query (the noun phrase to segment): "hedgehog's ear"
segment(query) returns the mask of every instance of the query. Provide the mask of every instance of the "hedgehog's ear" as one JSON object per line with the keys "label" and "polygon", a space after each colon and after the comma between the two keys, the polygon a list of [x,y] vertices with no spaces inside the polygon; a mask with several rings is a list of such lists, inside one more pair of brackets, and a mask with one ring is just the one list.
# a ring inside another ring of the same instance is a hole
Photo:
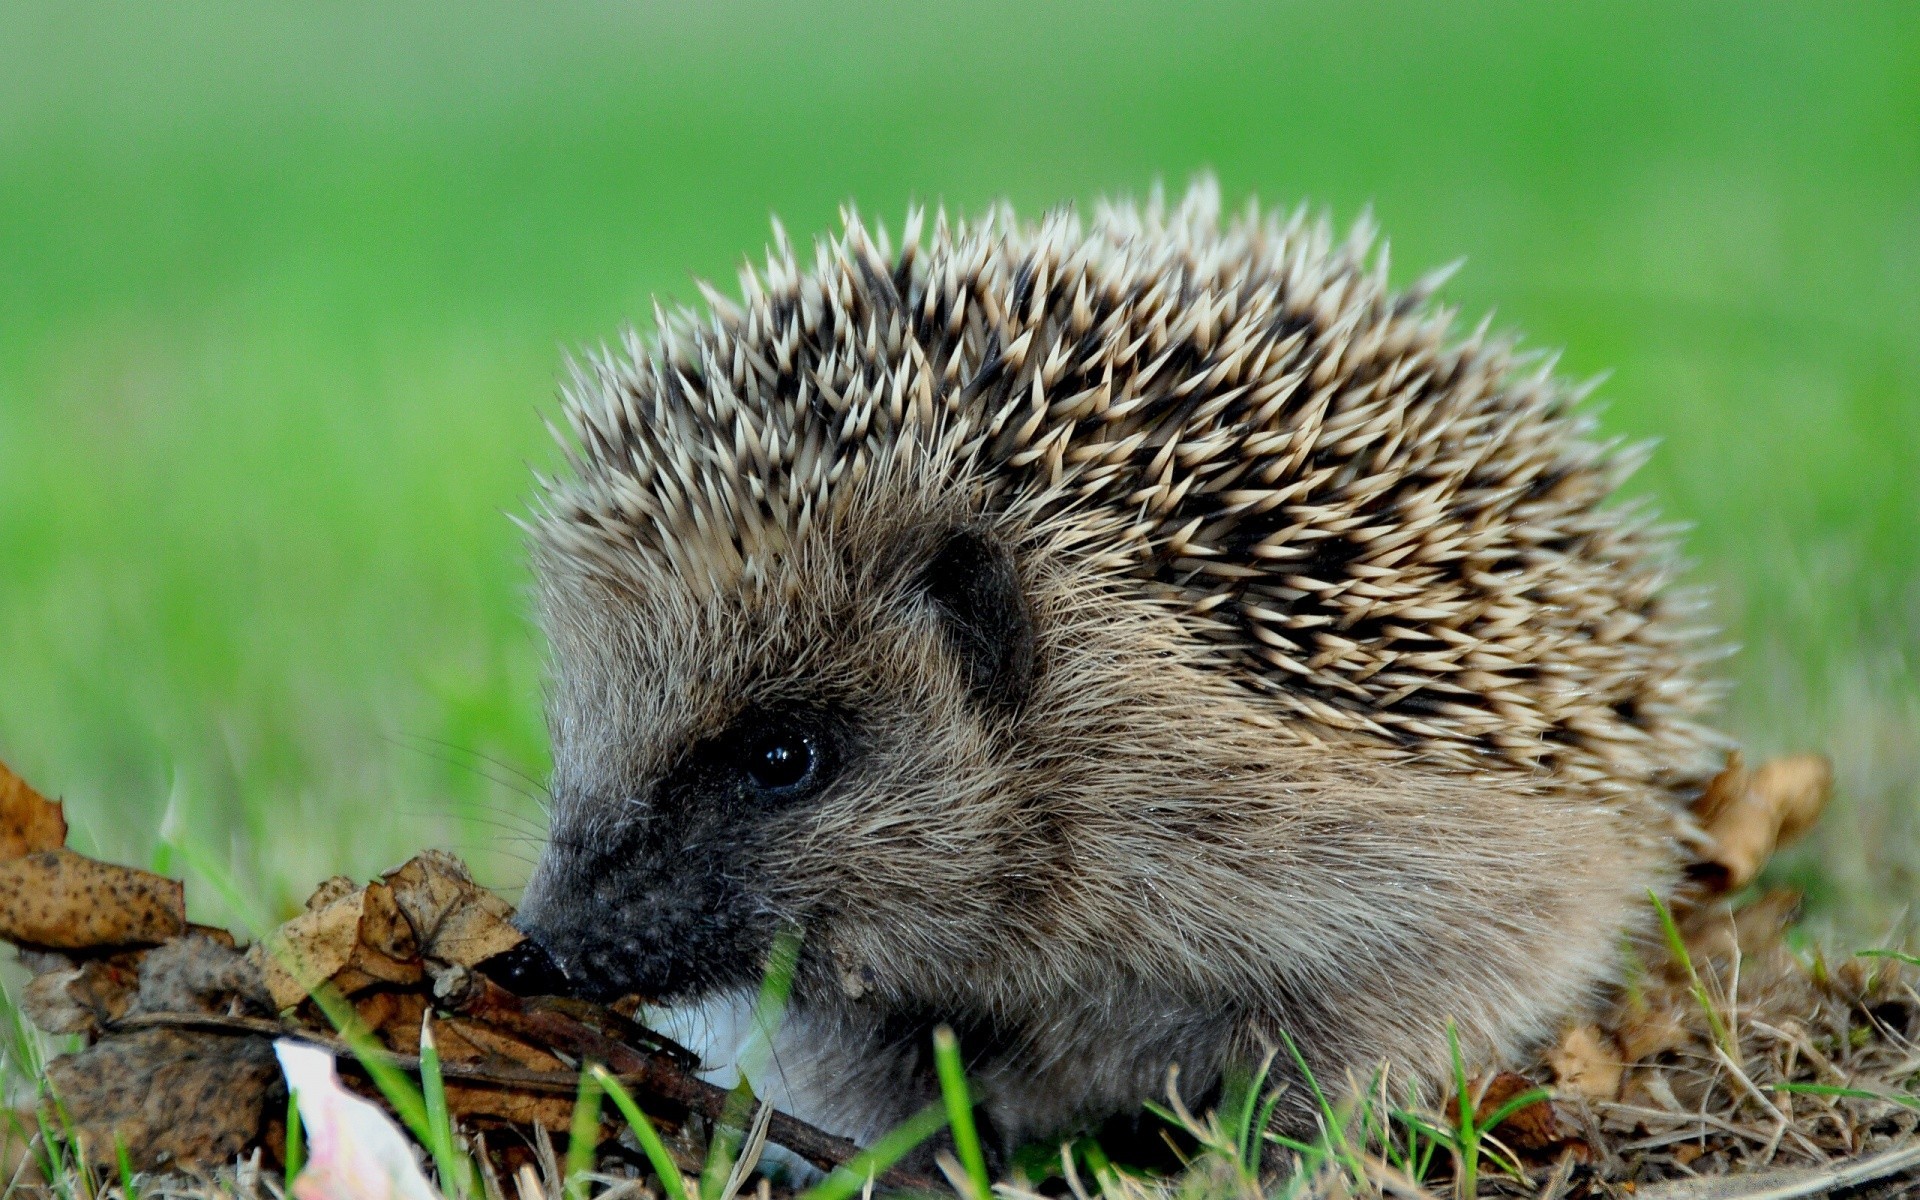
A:
{"label": "hedgehog's ear", "polygon": [[971,529],[951,530],[938,539],[919,576],[920,585],[941,614],[949,645],[959,660],[973,694],[984,704],[999,708],[1016,708],[1029,693],[1034,671],[1035,637],[1029,605],[1021,590],[1013,556],[1007,547]]}

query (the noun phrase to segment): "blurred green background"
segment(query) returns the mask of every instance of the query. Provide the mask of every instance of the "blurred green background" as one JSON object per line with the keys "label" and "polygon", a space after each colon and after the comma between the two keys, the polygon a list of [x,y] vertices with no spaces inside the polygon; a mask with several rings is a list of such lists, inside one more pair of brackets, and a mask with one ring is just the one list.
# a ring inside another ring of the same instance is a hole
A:
{"label": "blurred green background", "polygon": [[1450,299],[1558,347],[1571,374],[1614,373],[1598,395],[1608,430],[1664,442],[1637,485],[1696,528],[1691,547],[1737,640],[1725,720],[1758,751],[1821,747],[1838,759],[1842,796],[1816,840],[1777,868],[1861,934],[1881,933],[1915,894],[1920,846],[1920,10],[1911,5],[842,5],[830,10],[737,6],[11,3],[0,9],[0,756],[69,804],[81,847],[164,863],[163,835],[213,851],[266,903],[285,908],[330,872],[374,873],[424,843],[461,849],[495,885],[522,878],[543,755],[540,655],[512,513],[528,496],[527,464],[554,461],[541,425],[564,354],[649,319],[651,295],[691,299],[695,275],[727,282],[777,212],[799,237],[830,226],[845,200],[896,226],[910,199],[970,210],[1005,196],[1029,212],[1216,170],[1229,199],[1325,205],[1343,224],[1369,204],[1391,237],[1397,278],[1467,255]]}

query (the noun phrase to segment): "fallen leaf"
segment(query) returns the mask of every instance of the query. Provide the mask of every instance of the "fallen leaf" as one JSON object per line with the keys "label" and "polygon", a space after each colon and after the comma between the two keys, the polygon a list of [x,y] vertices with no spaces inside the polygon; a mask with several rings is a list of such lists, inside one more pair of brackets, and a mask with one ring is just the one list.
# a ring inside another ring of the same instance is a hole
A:
{"label": "fallen leaf", "polygon": [[368,884],[361,896],[362,912],[359,931],[360,944],[385,956],[398,962],[420,958],[422,942],[416,935],[414,926],[401,907],[393,888],[384,882]]}
{"label": "fallen leaf", "polygon": [[351,877],[344,875],[335,875],[321,882],[309,896],[304,907],[309,912],[318,911],[359,890],[360,886]]}
{"label": "fallen leaf", "polygon": [[1692,877],[1720,893],[1738,890],[1757,876],[1778,847],[1787,844],[1811,827],[1824,807],[1831,792],[1831,766],[1825,758],[1815,755],[1799,755],[1773,760],[1748,773],[1737,754],[1730,757],[1728,767],[1712,781],[1695,807],[1711,847],[1691,871]]}
{"label": "fallen leaf", "polygon": [[[1513,1149],[1532,1151],[1549,1149],[1567,1140],[1560,1130],[1558,1118],[1549,1099],[1540,1099],[1522,1106],[1505,1116],[1494,1128],[1493,1133]],[[1502,1105],[1539,1086],[1521,1074],[1509,1071],[1499,1073],[1488,1083],[1475,1107],[1475,1123],[1486,1122]],[[1456,1098],[1449,1101],[1447,1109],[1449,1119],[1458,1122],[1460,1105]]]}
{"label": "fallen leaf", "polygon": [[145,953],[138,966],[138,988],[131,1010],[142,1013],[233,1015],[245,1013],[270,1016],[274,1010],[259,971],[244,955],[217,940],[191,933]]}
{"label": "fallen leaf", "polygon": [[96,1035],[104,1025],[125,1015],[134,1003],[139,984],[139,959],[143,951],[87,960],[73,966],[36,975],[20,992],[20,1009],[38,1028],[55,1035]]}
{"label": "fallen leaf", "polygon": [[363,1023],[391,1049],[399,1053],[411,1055],[418,1054],[421,1022],[428,1008],[427,998],[417,992],[380,989],[367,992],[354,1000],[355,1009]]}
{"label": "fallen leaf", "polygon": [[1669,1007],[1662,1006],[1640,1012],[1616,1034],[1624,1063],[1635,1063],[1683,1045],[1691,1038],[1686,1021],[1680,1013]]}
{"label": "fallen leaf", "polygon": [[422,956],[448,964],[470,967],[517,947],[526,936],[511,924],[512,908],[496,895],[477,886],[460,860],[445,852],[429,850],[383,876],[417,935]]}
{"label": "fallen leaf", "polygon": [[1618,1096],[1625,1068],[1611,1040],[1591,1024],[1570,1028],[1545,1058],[1554,1074],[1556,1088],[1561,1092],[1595,1100],[1613,1100]]}
{"label": "fallen leaf", "polygon": [[48,1066],[47,1079],[82,1141],[87,1161],[112,1168],[122,1145],[137,1170],[156,1170],[175,1165],[211,1166],[229,1162],[260,1140],[269,1108],[285,1105],[270,1045],[265,1039],[164,1028],[132,1030],[101,1041],[83,1051],[55,1059]]}
{"label": "fallen leaf", "polygon": [[411,953],[415,940],[389,889],[379,883],[339,895],[330,882],[322,888],[336,893],[333,900],[289,920],[247,954],[261,974],[276,1010],[291,1009],[307,997],[311,987],[332,980],[348,996],[376,984],[413,984],[425,977],[417,957],[399,957],[397,951]]}
{"label": "fallen leaf", "polygon": [[183,887],[179,882],[133,868],[99,862],[63,848],[35,852],[0,864],[0,939],[62,950],[159,944],[180,934],[186,927]]}
{"label": "fallen leaf", "polygon": [[522,1125],[538,1125],[554,1131],[570,1130],[575,1099],[570,1097],[448,1080],[445,1090],[449,1113],[462,1120],[478,1117],[494,1118]]}
{"label": "fallen leaf", "polygon": [[10,860],[30,853],[55,849],[64,845],[67,829],[61,803],[47,800],[4,764],[0,762],[0,861]]}
{"label": "fallen leaf", "polygon": [[288,1189],[295,1200],[438,1200],[421,1169],[411,1142],[379,1107],[347,1091],[341,1085],[332,1056],[324,1050],[283,1039],[272,1046],[295,1097],[307,1138],[309,1160]]}
{"label": "fallen leaf", "polygon": [[550,1053],[483,1022],[456,1016],[435,1019],[432,1026],[434,1036],[444,1058],[448,1061],[502,1065],[545,1071],[563,1071],[571,1069],[567,1063]]}

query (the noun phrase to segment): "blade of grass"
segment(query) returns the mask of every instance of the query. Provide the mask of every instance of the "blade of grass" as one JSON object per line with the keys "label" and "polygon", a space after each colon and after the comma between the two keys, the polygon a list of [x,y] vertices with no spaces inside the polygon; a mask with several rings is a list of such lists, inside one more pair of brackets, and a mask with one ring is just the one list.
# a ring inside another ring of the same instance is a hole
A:
{"label": "blade of grass", "polygon": [[678,1166],[650,1120],[619,1081],[601,1065],[594,1064],[590,1069],[600,1087],[612,1100],[627,1122],[670,1200],[691,1200]]}
{"label": "blade of grass", "polygon": [[1768,1090],[1792,1093],[1871,1100],[1897,1104],[1910,1109],[1920,1110],[1920,1097],[1838,1086],[1807,1083],[1784,1082],[1769,1085]]}
{"label": "blade of grass", "polygon": [[767,962],[753,1015],[754,1039],[740,1052],[739,1061],[743,1078],[758,1075],[765,1056],[769,1055],[783,1021],[801,946],[801,933],[796,927],[788,926],[777,934],[768,953]]}
{"label": "blade of grass", "polygon": [[933,1042],[937,1071],[952,1138],[974,1195],[973,1200],[991,1200],[992,1192],[984,1155],[974,1120],[970,1095],[956,1037],[951,1028],[942,1024],[934,1031]]}
{"label": "blade of grass", "polygon": [[431,1138],[428,1147],[436,1168],[442,1190],[462,1197],[471,1195],[474,1189],[470,1162],[457,1148],[437,1046],[431,1031],[432,1012],[428,1011],[422,1015],[419,1057],[425,1122]]}
{"label": "blade of grass", "polygon": [[123,1200],[139,1200],[139,1192],[130,1156],[123,1140],[116,1136],[115,1141],[116,1157],[123,1193]]}
{"label": "blade of grass", "polygon": [[1366,1178],[1364,1165],[1359,1155],[1346,1136],[1344,1124],[1322,1090],[1295,1041],[1286,1030],[1280,1030],[1283,1043],[1314,1097],[1321,1113],[1326,1139],[1330,1149],[1357,1183],[1364,1184]]}
{"label": "blade of grass", "polygon": [[601,1091],[596,1074],[590,1067],[581,1071],[570,1127],[563,1185],[563,1191],[568,1200],[586,1200],[590,1181],[589,1174],[594,1169],[600,1121]]}
{"label": "blade of grass", "polygon": [[923,1109],[798,1196],[795,1200],[849,1200],[932,1136],[948,1125],[948,1117],[943,1103],[934,1103]]}
{"label": "blade of grass", "polygon": [[1447,1031],[1450,1058],[1457,1093],[1458,1117],[1453,1143],[1459,1169],[1456,1181],[1456,1193],[1464,1200],[1470,1200],[1478,1195],[1479,1138],[1471,1083],[1467,1076],[1456,1024],[1449,1020]]}
{"label": "blade of grass", "polygon": [[1872,958],[1887,958],[1896,960],[1910,966],[1920,967],[1920,956],[1900,951],[1884,949],[1868,949],[1855,951],[1855,957]]}
{"label": "blade of grass", "polygon": [[750,1083],[744,1076],[728,1094],[719,1119],[713,1123],[709,1137],[708,1152],[702,1168],[699,1185],[701,1200],[718,1200],[724,1191],[745,1138],[747,1121],[755,1106],[755,1095]]}
{"label": "blade of grass", "polygon": [[1252,1127],[1253,1134],[1247,1152],[1248,1156],[1247,1165],[1249,1170],[1257,1173],[1264,1157],[1261,1151],[1261,1139],[1270,1127],[1273,1114],[1284,1095],[1285,1087],[1277,1087],[1272,1089],[1262,1106]]}
{"label": "blade of grass", "polygon": [[1704,1014],[1715,1042],[1737,1063],[1740,1059],[1738,1049],[1714,1005],[1692,961],[1683,939],[1669,910],[1657,894],[1650,888],[1647,893],[1659,917],[1663,932],[1670,951],[1682,966],[1689,981],[1691,993]]}
{"label": "blade of grass", "polygon": [[[1275,1089],[1263,1104],[1260,1098],[1277,1051],[1268,1054],[1250,1078],[1236,1082],[1228,1092],[1232,1110],[1232,1134],[1243,1173],[1258,1173],[1264,1141],[1260,1135],[1280,1098],[1282,1089]],[[1222,1110],[1228,1109],[1228,1104],[1223,1103]]]}
{"label": "blade of grass", "polygon": [[289,1184],[299,1175],[305,1164],[305,1151],[304,1130],[297,1102],[297,1092],[290,1088],[286,1121],[286,1150],[284,1178]]}
{"label": "blade of grass", "polygon": [[762,1073],[765,1058],[771,1055],[773,1044],[783,1020],[801,945],[801,931],[793,925],[779,930],[768,953],[767,964],[753,1014],[753,1036],[736,1057],[740,1079],[729,1095],[719,1120],[712,1125],[707,1156],[700,1175],[701,1200],[717,1200],[724,1192],[745,1138],[748,1120],[754,1112],[755,1095],[751,1080]]}
{"label": "blade of grass", "polygon": [[1111,1178],[1119,1173],[1096,1138],[1089,1137],[1081,1140],[1080,1151],[1085,1162],[1104,1192],[1110,1189]]}

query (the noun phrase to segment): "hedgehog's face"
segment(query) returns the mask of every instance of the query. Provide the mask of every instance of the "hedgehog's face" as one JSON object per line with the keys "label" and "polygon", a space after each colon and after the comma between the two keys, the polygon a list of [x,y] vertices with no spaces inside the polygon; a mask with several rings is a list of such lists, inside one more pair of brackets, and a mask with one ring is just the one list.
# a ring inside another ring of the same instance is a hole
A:
{"label": "hedgehog's face", "polygon": [[1085,754],[1060,717],[1101,707],[1084,683],[1052,667],[1069,643],[1086,641],[1085,621],[1060,610],[1070,594],[1039,565],[1020,563],[1006,538],[965,520],[889,521],[872,533],[842,531],[791,551],[762,580],[699,592],[671,578],[644,589],[619,589],[547,567],[542,578],[556,671],[550,711],[555,757],[551,843],[528,888],[522,922],[576,983],[592,991],[679,1000],[757,982],[770,941],[789,922],[804,933],[801,987],[823,986],[851,993],[912,989],[911,977],[989,966],[1003,948],[979,942],[1005,913],[1010,889],[1047,893],[1060,860],[1045,828]]}

